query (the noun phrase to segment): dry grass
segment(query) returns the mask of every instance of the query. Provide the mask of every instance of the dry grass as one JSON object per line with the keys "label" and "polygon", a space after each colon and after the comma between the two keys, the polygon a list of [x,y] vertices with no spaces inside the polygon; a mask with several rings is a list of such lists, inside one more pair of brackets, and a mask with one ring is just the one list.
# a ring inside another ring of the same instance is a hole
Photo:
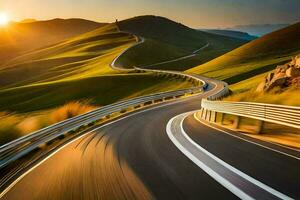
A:
{"label": "dry grass", "polygon": [[0,145],[4,144],[12,139],[16,138],[22,135],[20,131],[17,127],[18,123],[23,119],[20,116],[7,113],[3,112],[1,112],[0,115]]}
{"label": "dry grass", "polygon": [[97,107],[93,106],[92,106],[86,103],[78,102],[71,102],[65,105],[53,110],[49,115],[50,119],[49,117],[51,123],[55,123],[80,115],[95,109]]}
{"label": "dry grass", "polygon": [[255,88],[248,91],[234,94],[224,99],[224,100],[229,101],[237,101],[242,102],[240,101],[253,102],[268,103],[273,104],[277,104],[295,106],[300,106],[300,89],[292,88],[286,90],[282,90],[277,88],[267,93],[260,93],[256,92]]}
{"label": "dry grass", "polygon": [[74,117],[78,115],[83,114],[96,108],[96,107],[88,104],[88,102],[81,102],[77,101],[75,102],[71,102],[57,108],[40,113],[30,114],[23,115],[4,112],[0,112],[0,145],[2,145],[17,138],[35,131],[55,123]]}

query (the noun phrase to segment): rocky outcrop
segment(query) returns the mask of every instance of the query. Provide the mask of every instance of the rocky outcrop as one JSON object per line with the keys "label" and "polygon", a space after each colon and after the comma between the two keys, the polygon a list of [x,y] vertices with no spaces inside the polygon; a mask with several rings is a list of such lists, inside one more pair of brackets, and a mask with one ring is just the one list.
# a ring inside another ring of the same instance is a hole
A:
{"label": "rocky outcrop", "polygon": [[292,59],[292,61],[286,64],[277,66],[277,67],[274,72],[270,73],[267,75],[262,83],[260,83],[256,90],[258,92],[267,92],[271,90],[276,87],[284,88],[286,87],[293,86],[298,87],[300,86],[299,81],[300,83],[300,54]]}

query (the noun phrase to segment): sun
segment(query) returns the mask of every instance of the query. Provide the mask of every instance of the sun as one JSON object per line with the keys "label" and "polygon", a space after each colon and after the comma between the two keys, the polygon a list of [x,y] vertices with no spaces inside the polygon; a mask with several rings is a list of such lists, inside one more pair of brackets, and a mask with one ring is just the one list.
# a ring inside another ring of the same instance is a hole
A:
{"label": "sun", "polygon": [[7,14],[5,13],[0,13],[0,26],[6,26],[9,22],[9,18]]}

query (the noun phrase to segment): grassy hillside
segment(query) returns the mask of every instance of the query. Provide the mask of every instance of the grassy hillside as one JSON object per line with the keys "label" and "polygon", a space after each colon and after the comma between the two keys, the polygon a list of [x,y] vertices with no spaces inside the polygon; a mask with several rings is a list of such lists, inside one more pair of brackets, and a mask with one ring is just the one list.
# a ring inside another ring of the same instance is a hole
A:
{"label": "grassy hillside", "polygon": [[12,23],[5,27],[0,28],[0,66],[8,60],[24,53],[35,49],[45,47],[60,42],[64,40],[90,31],[99,28],[105,24],[95,22],[81,19],[53,19],[55,20],[41,21],[34,21],[23,23]]}
{"label": "grassy hillside", "polygon": [[[110,66],[112,60],[128,47],[135,43],[136,39],[132,35],[125,33],[120,33],[115,25],[111,24],[68,40],[59,44],[18,57],[10,61],[8,65],[3,66],[0,70],[0,91],[1,95],[0,106],[0,110],[19,111],[31,111],[48,108],[60,105],[66,102],[85,98],[89,99],[95,97],[95,103],[101,105],[108,104],[123,98],[135,92],[147,89],[153,84],[164,84],[164,80],[159,80],[151,74],[145,75],[115,71]],[[140,82],[139,86],[135,86],[137,82]],[[21,103],[24,107],[18,107]]]}
{"label": "grassy hillside", "polygon": [[88,100],[92,105],[99,106],[110,104],[115,102],[133,97],[159,92],[183,88],[191,86],[189,83],[181,81],[177,79],[165,79],[149,74],[126,74],[112,75],[111,75],[89,77],[82,79],[63,81],[32,85],[0,91],[0,110],[6,110],[4,111],[23,113],[37,111],[54,108],[58,106],[63,105],[68,102],[77,101],[83,101]]}
{"label": "grassy hillside", "polygon": [[182,70],[187,69],[203,62],[207,61],[207,54],[209,54],[209,59],[214,58],[237,47],[246,42],[246,41],[234,38],[213,34],[192,29],[181,24],[162,17],[150,16],[140,16],[116,23],[121,31],[128,32],[137,35],[146,39],[146,42],[132,48],[123,55],[119,60],[118,65],[126,67],[147,65],[178,58],[184,56],[189,55],[208,44],[208,48],[203,49],[203,51],[199,52],[197,56],[185,60],[185,62],[180,64],[180,66],[173,63],[161,66],[157,66],[157,68],[173,69]]}
{"label": "grassy hillside", "polygon": [[11,60],[5,65],[1,66],[0,71],[0,144],[4,143],[20,136],[48,125],[57,122],[58,119],[62,120],[89,110],[93,108],[102,106],[126,99],[158,92],[187,88],[193,85],[189,82],[185,82],[179,78],[163,78],[151,73],[129,73],[113,70],[110,65],[114,58],[130,46],[136,42],[136,38],[130,34],[119,32],[117,27],[113,23],[103,27],[46,48],[34,51],[15,58]]}
{"label": "grassy hillside", "polygon": [[0,68],[0,87],[5,88],[22,86],[30,84],[39,84],[47,82],[52,82],[81,79],[83,78],[95,76],[101,74],[116,73],[110,67],[111,60],[119,54],[123,50],[135,42],[135,38],[127,34],[118,32],[115,26],[111,25],[108,25],[104,27],[82,35],[50,47],[29,53],[11,60],[8,64]]}
{"label": "grassy hillside", "polygon": [[287,62],[293,56],[300,52],[300,23],[296,24],[272,33],[246,44],[230,52],[211,61],[189,70],[187,72],[195,73],[223,80],[231,84],[237,83],[252,77],[269,71],[275,68],[279,64]]}

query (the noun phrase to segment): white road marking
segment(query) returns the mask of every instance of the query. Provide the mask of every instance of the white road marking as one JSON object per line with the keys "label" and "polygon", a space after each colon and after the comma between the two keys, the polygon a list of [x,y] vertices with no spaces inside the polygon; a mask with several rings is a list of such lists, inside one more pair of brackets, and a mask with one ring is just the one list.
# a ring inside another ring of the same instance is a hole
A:
{"label": "white road marking", "polygon": [[227,180],[217,173],[203,162],[186,149],[175,137],[172,131],[172,127],[173,123],[176,118],[181,118],[180,124],[175,124],[180,127],[181,133],[185,139],[186,139],[195,147],[200,151],[205,154],[210,158],[217,162],[225,168],[229,170],[238,176],[244,179],[266,191],[275,196],[281,199],[293,199],[286,195],[281,193],[259,181],[251,177],[230,165],[214,155],[209,152],[192,140],[186,133],[183,128],[183,122],[185,118],[189,115],[194,113],[195,112],[190,112],[179,115],[172,118],[168,123],[166,129],[168,135],[170,139],[180,151],[196,164],[198,166],[213,178],[230,191],[237,196],[242,199],[254,199],[244,192],[239,187],[234,185],[228,180]]}
{"label": "white road marking", "polygon": [[[211,128],[219,131],[231,136],[247,142],[264,148],[270,150],[284,155],[295,159],[300,160],[300,158],[296,156],[283,152],[279,150],[274,149],[270,147],[265,146],[256,142],[249,140],[248,140],[237,135],[232,134],[226,131],[216,127],[214,127],[207,123],[203,123],[197,116],[195,111],[194,116],[194,118],[199,122],[202,124]],[[292,150],[294,150],[293,148]]]}
{"label": "white road marking", "polygon": [[175,102],[170,102],[162,105],[144,109],[144,110],[139,111],[120,118],[118,119],[103,125],[92,130],[66,143],[56,150],[47,156],[31,168],[25,172],[21,175],[6,188],[0,195],[0,199],[12,188],[22,179],[28,174],[36,168],[42,164],[47,160],[53,156],[62,149],[66,147],[68,145],[72,143],[93,132],[100,129],[115,123],[133,116],[139,114],[152,110],[158,109],[164,107],[179,103],[191,100],[191,98],[195,98],[203,94],[197,94],[197,95],[184,99],[173,101]]}

